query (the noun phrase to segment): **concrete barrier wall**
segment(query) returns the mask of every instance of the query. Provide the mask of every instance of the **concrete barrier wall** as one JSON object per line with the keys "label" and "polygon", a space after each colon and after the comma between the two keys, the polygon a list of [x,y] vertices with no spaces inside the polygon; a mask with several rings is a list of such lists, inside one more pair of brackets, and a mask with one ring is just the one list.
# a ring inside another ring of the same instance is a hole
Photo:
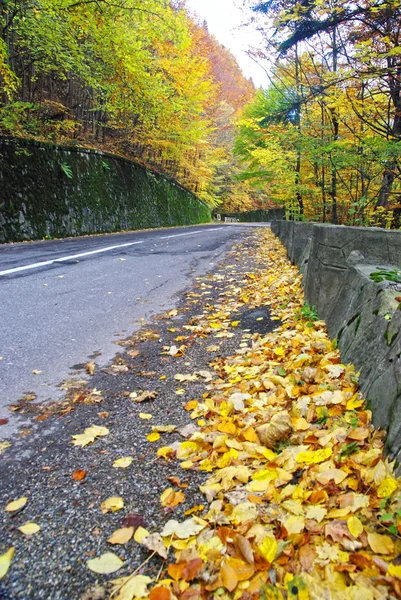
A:
{"label": "concrete barrier wall", "polygon": [[337,338],[343,362],[353,362],[360,372],[360,385],[369,402],[375,424],[388,430],[386,445],[389,455],[401,462],[401,285],[385,280],[376,284],[369,276],[380,267],[388,269],[401,266],[401,232],[374,228],[363,228],[282,221],[272,222],[272,229],[286,248],[290,260],[302,271],[306,302],[316,307],[320,317],[326,321],[330,337]]}

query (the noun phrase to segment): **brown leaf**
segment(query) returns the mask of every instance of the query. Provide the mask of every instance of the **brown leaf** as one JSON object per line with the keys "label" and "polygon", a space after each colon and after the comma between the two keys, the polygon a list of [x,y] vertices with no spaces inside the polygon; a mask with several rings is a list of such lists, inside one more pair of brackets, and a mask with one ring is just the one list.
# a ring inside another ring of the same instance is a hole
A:
{"label": "brown leaf", "polygon": [[122,521],[122,527],[133,527],[135,531],[138,527],[140,527],[147,528],[147,524],[144,518],[140,515],[137,513],[133,512],[124,517]]}
{"label": "brown leaf", "polygon": [[0,425],[4,425],[8,423],[9,421],[9,419],[7,418],[4,418],[0,419]]}
{"label": "brown leaf", "polygon": [[182,572],[182,579],[185,581],[191,581],[197,577],[203,567],[203,562],[200,558],[196,558],[187,562],[184,566]]}
{"label": "brown leaf", "polygon": [[182,489],[187,488],[188,488],[188,484],[182,483],[181,482],[179,478],[175,476],[165,478],[169,481],[174,485]]}
{"label": "brown leaf", "polygon": [[270,422],[270,423],[262,425],[256,428],[256,431],[262,444],[271,449],[274,449],[277,443],[286,439],[292,433],[292,424],[288,412],[281,412],[274,414]]}
{"label": "brown leaf", "polygon": [[254,565],[254,554],[250,543],[243,535],[237,534],[234,539],[234,543],[236,547],[239,552],[244,558],[249,565]]}
{"label": "brown leaf", "polygon": [[301,546],[299,550],[299,559],[302,566],[305,571],[309,573],[313,570],[314,562],[316,557],[316,553],[314,549],[308,544],[304,544],[306,545]]}
{"label": "brown leaf", "polygon": [[167,550],[165,546],[162,538],[159,533],[154,533],[145,537],[140,543],[149,550],[156,553],[164,559],[167,559]]}
{"label": "brown leaf", "polygon": [[157,397],[158,393],[155,391],[144,391],[142,394],[135,398],[135,402],[140,403],[149,400],[153,400]]}
{"label": "brown leaf", "polygon": [[325,533],[326,537],[331,537],[334,542],[342,542],[344,537],[350,538],[352,537],[348,529],[347,522],[340,520],[334,520],[325,525]]}
{"label": "brown leaf", "polygon": [[75,481],[79,481],[83,480],[86,476],[87,472],[86,470],[77,469],[77,470],[73,472],[72,477]]}
{"label": "brown leaf", "polygon": [[93,374],[94,376],[95,369],[96,367],[95,362],[91,361],[84,365],[84,367],[87,373],[92,376]]}

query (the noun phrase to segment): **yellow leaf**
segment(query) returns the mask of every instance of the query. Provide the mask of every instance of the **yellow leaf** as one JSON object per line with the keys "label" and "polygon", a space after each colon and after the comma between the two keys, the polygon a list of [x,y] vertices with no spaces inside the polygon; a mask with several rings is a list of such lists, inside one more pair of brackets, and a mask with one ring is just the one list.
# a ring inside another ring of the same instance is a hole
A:
{"label": "yellow leaf", "polygon": [[347,522],[348,528],[351,534],[356,538],[358,538],[361,533],[362,533],[364,529],[362,524],[360,520],[355,516],[352,516],[348,518]]}
{"label": "yellow leaf", "polygon": [[120,497],[111,497],[107,499],[101,504],[101,509],[103,514],[105,514],[109,512],[115,512],[122,509],[124,506],[124,502],[122,498]]}
{"label": "yellow leaf", "polygon": [[152,414],[146,413],[139,413],[139,417],[144,420],[148,420],[152,419]]}
{"label": "yellow leaf", "polygon": [[345,508],[336,509],[332,509],[328,514],[328,518],[335,519],[341,519],[348,515],[351,511],[351,507],[343,507]]}
{"label": "yellow leaf", "polygon": [[22,497],[18,499],[7,504],[5,510],[8,512],[13,512],[17,511],[21,509],[26,505],[28,498],[26,497]]}
{"label": "yellow leaf", "polygon": [[289,535],[297,534],[302,532],[304,530],[305,524],[304,518],[303,516],[299,516],[291,515],[283,524]]}
{"label": "yellow leaf", "polygon": [[268,562],[272,563],[277,553],[278,545],[275,539],[267,535],[259,546],[259,550],[264,559]]}
{"label": "yellow leaf", "polygon": [[401,579],[401,565],[399,565],[397,566],[392,563],[391,562],[388,568],[387,574],[399,578],[397,579]]}
{"label": "yellow leaf", "polygon": [[316,480],[323,485],[327,485],[331,479],[337,484],[341,483],[348,475],[347,473],[340,469],[330,469],[320,473],[315,476]]}
{"label": "yellow leaf", "polygon": [[368,533],[368,542],[373,552],[380,554],[394,554],[394,544],[392,540],[389,536],[376,533]]}
{"label": "yellow leaf", "polygon": [[388,497],[392,495],[394,491],[398,489],[398,484],[396,480],[390,477],[385,479],[384,479],[379,486],[377,491],[377,495],[379,498],[383,498]]}
{"label": "yellow leaf", "polygon": [[159,456],[165,458],[166,458],[172,455],[173,451],[174,450],[170,447],[164,447],[166,446],[159,448],[156,453],[158,457]]}
{"label": "yellow leaf", "polygon": [[180,539],[186,539],[198,533],[204,529],[207,524],[203,525],[196,521],[194,517],[192,517],[180,523],[175,520],[171,520],[166,523],[160,535],[164,537],[169,537],[173,535]]}
{"label": "yellow leaf", "polygon": [[299,417],[301,418],[293,418],[292,421],[292,425],[295,430],[300,431],[304,431],[310,428],[310,425],[304,417]]}
{"label": "yellow leaf", "polygon": [[150,577],[143,575],[137,575],[133,577],[131,576],[112,581],[115,586],[112,594],[113,600],[130,600],[147,597],[149,593],[147,585],[153,581]]}
{"label": "yellow leaf", "polygon": [[40,531],[41,527],[37,524],[30,522],[29,522],[24,525],[18,527],[19,531],[20,531],[26,535],[32,535]]}
{"label": "yellow leaf", "polygon": [[283,347],[279,347],[279,348],[274,349],[274,353],[279,357],[284,357],[285,355],[285,351]]}
{"label": "yellow leaf", "polygon": [[186,511],[185,510],[184,516],[189,516],[194,513],[203,511],[205,507],[205,505],[201,504],[203,505],[198,505]]}
{"label": "yellow leaf", "polygon": [[364,400],[358,400],[358,394],[356,394],[347,402],[346,406],[346,410],[351,411],[361,407],[364,404]]}
{"label": "yellow leaf", "polygon": [[139,526],[135,531],[134,535],[134,539],[137,543],[141,544],[144,538],[148,537],[150,535],[149,531],[144,528],[141,526]]}
{"label": "yellow leaf", "polygon": [[323,520],[327,513],[327,509],[321,506],[317,505],[308,508],[307,513],[306,511],[305,518],[308,519],[313,519],[317,521],[319,523]]}
{"label": "yellow leaf", "polygon": [[123,561],[116,555],[112,553],[103,553],[100,557],[92,559],[87,561],[87,567],[92,571],[99,574],[109,574],[115,572],[120,569],[123,565]]}
{"label": "yellow leaf", "polygon": [[8,570],[14,555],[15,551],[14,547],[10,547],[4,554],[0,555],[0,579],[2,579],[6,574]]}
{"label": "yellow leaf", "polygon": [[314,451],[314,450],[301,452],[296,456],[296,461],[299,463],[304,463],[308,465],[315,464],[323,462],[329,458],[332,454],[332,448],[326,448]]}
{"label": "yellow leaf", "polygon": [[160,501],[163,507],[174,507],[181,503],[185,501],[185,497],[183,493],[179,491],[180,492],[175,492],[172,488],[168,488],[161,494]]}
{"label": "yellow leaf", "polygon": [[231,519],[234,524],[239,524],[254,521],[257,517],[258,513],[258,509],[254,504],[249,502],[244,502],[246,503],[241,503],[236,506],[232,512]]}
{"label": "yellow leaf", "polygon": [[181,463],[180,464],[181,468],[186,469],[191,469],[194,463],[192,461],[188,460],[189,461],[185,461]]}
{"label": "yellow leaf", "polygon": [[151,442],[155,442],[159,440],[160,438],[160,434],[157,432],[152,432],[146,436],[148,441]]}
{"label": "yellow leaf", "polygon": [[105,436],[109,434],[109,430],[105,427],[93,425],[93,426],[89,427],[84,430],[84,433],[80,434],[72,435],[73,440],[72,442],[74,445],[84,447],[90,443],[92,443],[98,437]]}
{"label": "yellow leaf", "polygon": [[132,527],[124,527],[126,528],[121,528],[114,531],[110,538],[107,541],[111,544],[126,544],[132,537],[134,533],[134,528]]}
{"label": "yellow leaf", "polygon": [[125,468],[129,467],[132,463],[133,462],[133,458],[131,457],[124,457],[119,459],[118,459],[113,462],[113,467],[116,468]]}

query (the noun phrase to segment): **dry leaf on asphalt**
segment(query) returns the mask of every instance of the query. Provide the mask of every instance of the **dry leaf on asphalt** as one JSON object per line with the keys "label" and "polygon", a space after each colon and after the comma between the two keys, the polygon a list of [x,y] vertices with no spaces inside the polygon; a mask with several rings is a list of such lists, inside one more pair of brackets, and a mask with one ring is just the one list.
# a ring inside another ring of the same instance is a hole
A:
{"label": "dry leaf on asphalt", "polygon": [[2,579],[7,573],[11,563],[14,556],[15,551],[14,547],[10,547],[4,554],[0,555],[0,579]]}
{"label": "dry leaf on asphalt", "polygon": [[87,567],[92,571],[99,574],[110,574],[115,572],[120,569],[123,565],[123,561],[116,555],[112,553],[108,552],[103,554],[99,557],[87,561]]}
{"label": "dry leaf on asphalt", "polygon": [[130,576],[111,581],[114,585],[112,592],[112,596],[113,600],[132,600],[138,598],[143,598],[149,595],[147,586],[152,582],[151,578],[145,575],[135,575],[134,577]]}
{"label": "dry leaf on asphalt", "polygon": [[147,536],[142,539],[141,545],[142,545],[152,552],[156,552],[158,555],[164,559],[167,559],[167,550],[162,539],[161,535],[157,533],[152,534]]}
{"label": "dry leaf on asphalt", "polygon": [[92,376],[94,374],[96,366],[95,362],[91,361],[84,365],[84,367],[87,373]]}
{"label": "dry leaf on asphalt", "polygon": [[26,535],[32,535],[40,531],[41,527],[37,524],[30,522],[29,522],[19,527],[17,529]]}
{"label": "dry leaf on asphalt", "polygon": [[7,504],[5,508],[6,512],[15,512],[20,510],[25,507],[26,504],[28,499],[27,497],[22,497],[18,499]]}
{"label": "dry leaf on asphalt", "polygon": [[124,502],[122,498],[120,497],[110,497],[101,503],[101,510],[103,514],[105,514],[109,512],[115,512],[122,509],[124,506]]}
{"label": "dry leaf on asphalt", "polygon": [[133,536],[134,532],[134,528],[132,527],[123,527],[125,528],[116,529],[111,536],[107,541],[111,544],[126,544]]}
{"label": "dry leaf on asphalt", "polygon": [[105,436],[109,434],[109,430],[105,427],[93,425],[84,430],[84,433],[72,435],[73,440],[72,441],[73,445],[84,447],[89,444],[95,441],[96,438]]}
{"label": "dry leaf on asphalt", "polygon": [[130,466],[132,463],[134,459],[131,457],[123,457],[119,459],[116,459],[113,463],[113,467],[116,468],[124,468],[124,469]]}
{"label": "dry leaf on asphalt", "polygon": [[142,402],[150,400],[154,400],[158,395],[159,394],[155,391],[144,391],[143,393],[138,396],[134,398],[134,401],[138,403],[142,403]]}

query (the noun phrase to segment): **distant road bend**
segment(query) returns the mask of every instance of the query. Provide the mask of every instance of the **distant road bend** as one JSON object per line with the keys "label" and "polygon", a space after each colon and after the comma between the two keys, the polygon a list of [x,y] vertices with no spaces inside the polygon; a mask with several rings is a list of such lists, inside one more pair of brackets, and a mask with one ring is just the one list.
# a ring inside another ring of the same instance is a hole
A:
{"label": "distant road bend", "polygon": [[125,337],[140,327],[141,321],[175,306],[178,294],[189,286],[193,278],[211,270],[222,255],[244,236],[249,235],[249,226],[240,224],[220,224],[63,239],[51,241],[0,245],[0,406],[0,418],[9,418],[9,423],[0,427],[0,440],[14,432],[19,423],[6,407],[28,393],[35,393],[39,400],[56,399],[61,395],[57,385],[69,376],[75,365],[85,363],[96,354],[96,363],[103,367],[119,349],[114,342]]}

